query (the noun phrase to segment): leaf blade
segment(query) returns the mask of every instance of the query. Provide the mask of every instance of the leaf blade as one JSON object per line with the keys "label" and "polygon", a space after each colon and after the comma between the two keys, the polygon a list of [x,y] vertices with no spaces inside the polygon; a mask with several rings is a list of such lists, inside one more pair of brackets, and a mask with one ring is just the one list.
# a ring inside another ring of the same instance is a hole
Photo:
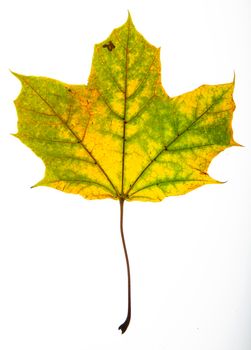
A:
{"label": "leaf blade", "polygon": [[[129,15],[125,24],[113,30],[108,38],[95,46],[91,71],[87,86],[77,86],[65,84],[52,79],[31,77],[17,76],[24,84],[27,79],[37,82],[38,91],[34,91],[34,86],[24,88],[16,102],[19,118],[19,130],[17,136],[43,159],[47,168],[45,178],[38,184],[43,185],[57,184],[55,187],[66,192],[79,193],[89,199],[111,198],[115,199],[159,201],[168,196],[184,194],[205,184],[219,183],[207,174],[208,167],[213,158],[226,148],[238,144],[233,140],[232,119],[234,108],[233,93],[234,83],[215,85],[203,85],[195,90],[176,97],[170,98],[165,91],[161,83],[160,50],[149,43],[136,29]],[[71,184],[83,182],[82,190]],[[64,172],[68,173],[69,186],[65,185],[66,178]],[[98,188],[95,193],[95,182]]]}

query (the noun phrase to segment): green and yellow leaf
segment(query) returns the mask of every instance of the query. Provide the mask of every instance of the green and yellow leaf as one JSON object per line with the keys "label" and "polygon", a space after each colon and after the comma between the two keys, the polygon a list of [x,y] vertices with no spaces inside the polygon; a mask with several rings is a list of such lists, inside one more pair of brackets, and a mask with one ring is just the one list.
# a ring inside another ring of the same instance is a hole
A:
{"label": "green and yellow leaf", "polygon": [[126,23],[113,31],[105,41],[95,45],[91,71],[87,85],[71,85],[47,78],[41,77],[25,76],[14,73],[22,84],[22,91],[15,102],[18,114],[18,132],[16,136],[42,158],[46,167],[45,177],[36,185],[49,186],[65,192],[79,194],[88,199],[99,199],[106,198],[147,201],[159,201],[169,196],[184,194],[203,185],[217,183],[207,172],[210,162],[218,153],[231,146],[237,145],[232,136],[232,117],[235,106],[233,99],[234,82],[220,85],[204,85],[191,92],[172,98],[167,95],[161,83],[160,50],[148,43],[136,29],[129,15]]}

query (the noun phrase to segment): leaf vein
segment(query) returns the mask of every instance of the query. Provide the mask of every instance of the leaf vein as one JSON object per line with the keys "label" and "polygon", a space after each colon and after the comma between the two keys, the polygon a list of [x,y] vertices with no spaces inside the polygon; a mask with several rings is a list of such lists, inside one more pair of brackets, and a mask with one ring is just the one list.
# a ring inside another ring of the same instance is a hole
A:
{"label": "leaf vein", "polygon": [[150,105],[153,101],[154,97],[156,97],[156,96],[155,92],[151,97],[149,97],[147,101],[142,107],[143,108],[140,108],[138,112],[133,115],[128,121],[128,123],[131,123],[132,122],[139,117],[149,104]]}
{"label": "leaf vein", "polygon": [[164,151],[169,151],[169,149],[168,148],[173,144],[186,132],[198,122],[203,116],[207,114],[210,109],[218,103],[221,99],[230,89],[227,89],[222,95],[220,98],[215,101],[202,113],[189,125],[180,133],[175,137],[165,146],[160,150],[157,154],[148,164],[141,172],[129,188],[125,195],[128,197],[128,196],[132,189],[145,172],[154,162]]}
{"label": "leaf vein", "polygon": [[101,93],[100,89],[97,89],[97,92],[98,90],[100,96],[103,100],[106,105],[111,112],[111,113],[115,115],[118,119],[123,120],[123,116],[122,116],[113,110],[113,109],[110,105],[107,100],[104,96],[103,93]]}
{"label": "leaf vein", "polygon": [[149,73],[157,57],[157,55],[159,51],[156,47],[156,53],[155,53],[152,61],[147,70],[147,71],[144,76],[141,80],[137,87],[135,89],[128,97],[128,99],[129,99],[136,96],[138,91],[139,91],[141,86],[146,82],[150,75]]}
{"label": "leaf vein", "polygon": [[107,72],[109,76],[110,77],[114,84],[118,89],[118,90],[124,94],[124,91],[112,73],[112,72],[109,67],[107,61],[103,60],[101,56],[102,55],[98,55],[99,60],[102,65]]}
{"label": "leaf vein", "polygon": [[105,189],[110,192],[113,196],[114,194],[109,187],[106,186],[97,182],[88,180],[81,179],[77,180],[79,179],[70,180],[72,179],[59,179],[57,180],[46,182],[46,184],[52,184],[60,182],[77,183],[86,183],[90,185],[91,186],[93,185],[101,187]]}
{"label": "leaf vein", "polygon": [[[182,182],[207,182],[207,181],[199,179],[175,179],[173,180],[161,181],[161,182],[150,184],[143,187],[135,191],[131,194],[131,197],[135,194],[143,190],[151,187],[163,185],[171,183]],[[208,181],[209,183],[211,182],[209,181]],[[160,189],[162,190],[161,187]]]}
{"label": "leaf vein", "polygon": [[97,166],[106,178],[114,190],[117,195],[118,195],[118,192],[115,186],[109,177],[106,172],[96,159],[88,149],[82,142],[80,138],[77,135],[70,127],[54,109],[36,89],[31,85],[27,82],[27,80],[22,77],[23,81],[34,91],[34,93],[38,95],[41,99],[52,111],[62,122],[68,129],[72,134],[79,142],[85,150],[94,161]]}

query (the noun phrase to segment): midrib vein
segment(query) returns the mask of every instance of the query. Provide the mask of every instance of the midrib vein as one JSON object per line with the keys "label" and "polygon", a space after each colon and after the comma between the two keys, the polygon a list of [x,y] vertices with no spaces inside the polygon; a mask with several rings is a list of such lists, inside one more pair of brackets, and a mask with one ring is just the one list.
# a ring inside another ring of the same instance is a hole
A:
{"label": "midrib vein", "polygon": [[130,32],[130,20],[128,23],[128,28],[127,41],[125,51],[126,58],[125,61],[125,73],[124,92],[124,103],[123,122],[123,136],[122,141],[123,139],[122,152],[122,170],[121,175],[122,173],[121,180],[121,197],[124,198],[124,183],[125,163],[125,152],[126,132],[126,127],[127,119],[126,121],[127,109],[127,88],[128,70],[128,66],[129,52],[128,48]]}

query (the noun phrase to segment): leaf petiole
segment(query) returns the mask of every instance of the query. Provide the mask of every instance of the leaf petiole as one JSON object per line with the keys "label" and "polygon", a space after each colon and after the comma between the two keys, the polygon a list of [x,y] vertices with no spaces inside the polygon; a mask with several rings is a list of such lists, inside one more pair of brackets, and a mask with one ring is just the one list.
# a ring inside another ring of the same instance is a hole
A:
{"label": "leaf petiole", "polygon": [[130,269],[129,260],[126,246],[124,237],[123,226],[124,203],[124,199],[122,197],[120,200],[120,229],[122,242],[125,256],[127,269],[128,287],[128,309],[127,316],[124,322],[120,325],[118,329],[122,331],[122,334],[126,331],[129,325],[131,317],[131,286]]}

